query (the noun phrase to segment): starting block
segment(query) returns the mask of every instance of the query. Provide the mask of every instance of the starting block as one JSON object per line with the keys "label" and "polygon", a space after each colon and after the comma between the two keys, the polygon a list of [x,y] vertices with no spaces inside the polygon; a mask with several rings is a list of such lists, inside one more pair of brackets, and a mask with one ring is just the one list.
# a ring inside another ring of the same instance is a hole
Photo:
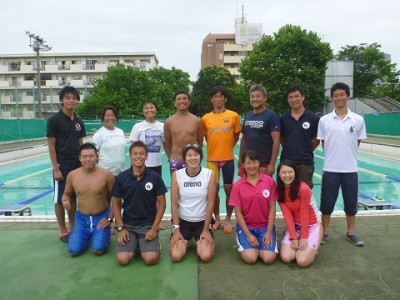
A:
{"label": "starting block", "polygon": [[25,204],[9,204],[11,205],[7,205],[0,208],[0,213],[4,213],[5,216],[12,216],[13,213],[20,215],[18,216],[23,216],[25,211],[27,211],[29,216],[32,216],[32,212],[31,207]]}
{"label": "starting block", "polygon": [[377,209],[375,210],[392,209],[393,203],[389,202],[391,201],[381,200],[377,201],[372,199],[360,199],[359,198],[358,203],[359,208],[363,208],[363,210],[369,210],[373,208]]}

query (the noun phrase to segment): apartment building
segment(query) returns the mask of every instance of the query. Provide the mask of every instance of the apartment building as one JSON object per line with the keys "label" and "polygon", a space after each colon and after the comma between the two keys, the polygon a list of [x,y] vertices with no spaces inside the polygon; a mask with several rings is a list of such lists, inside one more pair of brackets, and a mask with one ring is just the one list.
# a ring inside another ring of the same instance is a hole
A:
{"label": "apartment building", "polygon": [[[60,54],[46,53],[40,54],[40,75],[42,112],[44,117],[59,110],[59,104],[58,93],[64,86],[70,85],[75,87],[81,92],[81,102],[92,88],[96,79],[102,77],[107,71],[110,66],[114,66],[118,64],[122,64],[138,68],[143,70],[147,70],[158,67],[158,59],[154,53],[150,52],[136,53],[123,52],[119,53],[66,53]],[[0,55],[0,118],[7,119],[11,118],[30,119],[36,118],[37,112],[37,58],[35,54],[28,54],[22,55],[18,54]]]}
{"label": "apartment building", "polygon": [[235,33],[217,34],[209,33],[203,40],[201,58],[201,69],[211,65],[217,65],[225,67],[230,73],[234,75],[236,80],[240,82],[241,76],[240,78],[239,66],[244,57],[253,49],[253,44],[262,38],[262,27],[261,23],[247,23],[247,22],[243,15],[241,18],[237,18],[235,22]]}

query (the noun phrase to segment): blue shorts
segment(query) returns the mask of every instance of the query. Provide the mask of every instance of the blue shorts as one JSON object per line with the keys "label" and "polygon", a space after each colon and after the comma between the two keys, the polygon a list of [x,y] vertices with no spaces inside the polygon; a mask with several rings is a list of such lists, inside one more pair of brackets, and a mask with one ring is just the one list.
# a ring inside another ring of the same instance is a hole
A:
{"label": "blue shorts", "polygon": [[[67,175],[72,171],[80,167],[81,167],[81,163],[78,160],[77,162],[69,163],[63,163],[59,164],[59,169],[61,172],[64,179],[61,181],[55,181],[53,177],[54,189],[54,196],[53,200],[55,204],[61,204],[61,199],[65,188]],[[73,191],[72,198],[76,198],[76,196],[74,192]]]}
{"label": "blue shorts", "polygon": [[[257,238],[259,245],[257,249],[270,251],[277,253],[278,253],[277,239],[276,235],[275,226],[272,232],[272,242],[270,246],[266,248],[263,244],[263,240],[264,236],[267,231],[267,227],[260,228],[256,228],[248,227],[248,229],[252,235],[253,235]],[[252,249],[256,249],[252,246],[249,243],[246,236],[242,230],[239,224],[237,224],[236,227],[236,240],[238,248],[238,251],[241,252],[244,250]]]}
{"label": "blue shorts", "polygon": [[88,245],[91,239],[91,249],[98,251],[106,251],[109,244],[110,236],[110,226],[101,229],[97,229],[98,224],[103,218],[108,219],[110,210],[107,209],[103,212],[99,213],[95,215],[86,215],[77,210],[75,214],[75,225],[73,230],[69,238],[68,245],[68,252],[76,255],[81,253]]}
{"label": "blue shorts", "polygon": [[207,168],[211,169],[215,174],[217,182],[218,184],[220,181],[220,170],[222,171],[223,183],[226,184],[231,184],[233,183],[234,173],[234,162],[233,160],[229,160],[227,161],[207,161]]}
{"label": "blue shorts", "polygon": [[185,168],[187,166],[185,161],[181,158],[175,158],[171,157],[169,162],[170,164],[170,172],[172,172]]}
{"label": "blue shorts", "polygon": [[324,171],[322,176],[321,197],[321,201],[320,210],[322,214],[329,215],[333,212],[334,208],[339,192],[339,188],[342,188],[342,193],[344,205],[344,210],[346,214],[352,216],[356,215],[358,207],[358,172],[350,173],[342,173],[330,172]]}

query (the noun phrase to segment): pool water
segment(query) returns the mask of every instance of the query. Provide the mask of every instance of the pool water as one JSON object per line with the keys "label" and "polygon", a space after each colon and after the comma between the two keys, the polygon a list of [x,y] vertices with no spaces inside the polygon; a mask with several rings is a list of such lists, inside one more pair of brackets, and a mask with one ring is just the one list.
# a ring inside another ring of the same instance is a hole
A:
{"label": "pool water", "polygon": [[[0,166],[0,207],[7,204],[27,203],[31,206],[33,215],[54,215],[52,170],[49,155],[42,156],[33,158]],[[367,154],[359,154],[359,192],[366,197],[377,197],[390,201],[395,205],[400,206],[400,178],[399,173],[400,165],[400,161]],[[315,153],[314,196],[319,203],[321,188],[321,179],[323,160],[323,154],[322,149],[318,148]],[[170,189],[170,181],[169,166],[166,155],[163,153],[163,178],[168,190]],[[220,188],[220,196],[221,202],[220,207],[221,213],[225,213],[225,208],[224,201],[225,197],[223,188]],[[335,207],[335,211],[342,211],[343,207],[341,193]],[[170,215],[169,192],[166,195],[167,204],[166,215]],[[239,151],[239,146],[237,145],[234,150],[236,159]],[[126,167],[130,166],[129,157],[126,153]],[[235,173],[235,180],[239,178]],[[206,150],[204,146],[205,156],[206,158]],[[278,204],[276,209],[279,211]]]}

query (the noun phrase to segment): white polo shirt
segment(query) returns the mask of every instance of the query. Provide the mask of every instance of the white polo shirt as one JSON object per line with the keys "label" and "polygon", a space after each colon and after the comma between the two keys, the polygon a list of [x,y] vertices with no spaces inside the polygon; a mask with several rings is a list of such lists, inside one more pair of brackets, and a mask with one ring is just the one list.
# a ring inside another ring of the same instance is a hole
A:
{"label": "white polo shirt", "polygon": [[364,120],[361,116],[354,113],[348,109],[348,112],[344,119],[340,119],[336,114],[335,110],[321,118],[318,127],[317,138],[324,141],[324,162],[323,171],[343,173],[357,172],[358,170],[357,162],[358,146],[358,140],[366,139],[366,129]]}

